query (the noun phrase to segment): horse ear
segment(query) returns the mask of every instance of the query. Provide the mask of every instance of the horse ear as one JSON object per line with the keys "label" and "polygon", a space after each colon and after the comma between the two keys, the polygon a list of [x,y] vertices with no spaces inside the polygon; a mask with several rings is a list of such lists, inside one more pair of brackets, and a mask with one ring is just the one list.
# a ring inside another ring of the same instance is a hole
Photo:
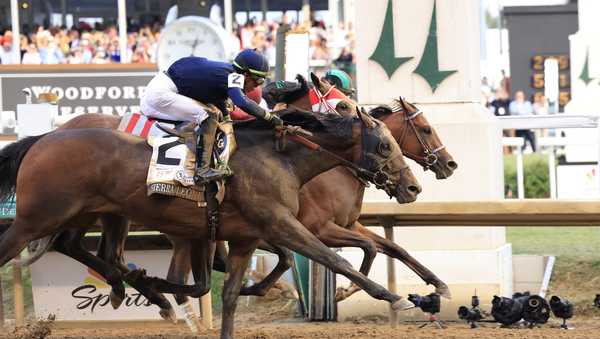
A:
{"label": "horse ear", "polygon": [[320,86],[321,84],[320,79],[316,76],[314,72],[311,72],[310,74],[311,80],[314,86],[318,87],[320,90]]}
{"label": "horse ear", "polygon": [[301,74],[297,74],[296,77],[297,82],[300,84],[300,87],[303,93],[304,93],[308,92],[309,86],[308,88],[308,84],[306,80]]}
{"label": "horse ear", "polygon": [[371,121],[369,116],[364,110],[364,108],[358,108],[358,105],[356,109],[357,113],[357,114],[363,124],[369,128],[374,128],[375,126],[374,122],[372,120]]}
{"label": "horse ear", "polygon": [[408,108],[405,101],[402,96],[399,96],[399,100],[398,100],[400,103],[402,107],[405,111],[408,111]]}

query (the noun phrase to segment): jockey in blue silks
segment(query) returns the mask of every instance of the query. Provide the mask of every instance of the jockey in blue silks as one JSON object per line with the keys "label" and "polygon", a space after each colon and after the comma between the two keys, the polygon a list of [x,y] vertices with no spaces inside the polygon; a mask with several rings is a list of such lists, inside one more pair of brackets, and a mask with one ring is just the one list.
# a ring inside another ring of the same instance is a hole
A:
{"label": "jockey in blue silks", "polygon": [[170,66],[166,72],[160,72],[149,83],[141,100],[141,112],[148,116],[160,119],[195,122],[199,123],[198,145],[202,147],[202,153],[197,155],[197,166],[194,179],[198,183],[204,183],[220,179],[228,175],[229,171],[226,167],[212,168],[211,163],[212,150],[218,125],[215,119],[210,118],[203,104],[211,104],[219,108],[226,117],[228,113],[226,101],[230,98],[234,105],[251,115],[271,122],[274,126],[282,125],[281,119],[260,107],[245,94],[264,83],[269,67],[267,59],[254,49],[247,49],[240,52],[232,63],[209,60],[205,58],[192,56],[179,59]]}

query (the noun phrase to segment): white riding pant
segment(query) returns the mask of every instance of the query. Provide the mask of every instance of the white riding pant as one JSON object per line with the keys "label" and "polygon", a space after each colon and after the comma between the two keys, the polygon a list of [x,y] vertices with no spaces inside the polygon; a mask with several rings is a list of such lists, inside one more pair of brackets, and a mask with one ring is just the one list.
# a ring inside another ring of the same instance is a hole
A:
{"label": "white riding pant", "polygon": [[163,72],[159,72],[148,84],[145,92],[140,101],[140,108],[142,113],[147,116],[160,119],[182,121],[196,122],[199,124],[209,116],[206,110],[195,100],[185,96],[178,94],[177,88],[173,81]]}

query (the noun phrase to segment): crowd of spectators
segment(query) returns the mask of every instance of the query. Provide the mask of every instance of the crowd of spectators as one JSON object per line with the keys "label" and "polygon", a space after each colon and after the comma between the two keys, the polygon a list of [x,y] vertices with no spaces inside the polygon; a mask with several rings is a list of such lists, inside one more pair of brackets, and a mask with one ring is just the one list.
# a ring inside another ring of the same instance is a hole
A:
{"label": "crowd of spectators", "polygon": [[[127,54],[120,56],[118,33],[117,27],[113,25],[104,26],[97,24],[93,27],[81,21],[77,26],[69,29],[65,27],[37,27],[32,33],[21,35],[19,47],[21,60],[14,60],[12,31],[6,30],[0,36],[0,64],[77,64],[100,64],[116,62],[134,63],[155,62],[161,26],[157,24],[143,27],[127,34]],[[310,29],[310,58],[328,66],[332,64],[354,74],[354,36],[352,28],[341,25],[335,29],[327,28],[323,21],[313,20]],[[233,49],[256,48],[265,54],[273,66],[275,62],[275,47],[278,28],[282,25],[289,25],[292,30],[298,26],[284,14],[280,21],[260,21],[252,18],[242,25],[234,24],[234,31],[231,36]]]}
{"label": "crowd of spectators", "polygon": [[5,64],[14,64],[18,63],[27,64],[101,64],[115,62],[121,62],[122,57],[125,63],[155,62],[157,46],[161,28],[157,25],[143,27],[136,31],[128,33],[127,40],[127,52],[125,56],[120,55],[118,32],[116,27],[112,25],[105,27],[98,25],[93,27],[81,21],[77,26],[70,29],[63,27],[53,27],[49,28],[37,27],[31,34],[21,35],[19,46],[21,60],[14,60],[13,47],[13,36],[10,30],[5,31],[0,37],[1,48],[0,53],[0,63]]}
{"label": "crowd of spectators", "polygon": [[[345,27],[342,23],[335,29],[327,28],[325,22],[318,20],[312,20],[309,30],[310,41],[309,58],[319,64],[329,66],[333,65],[338,68],[342,69],[349,73],[354,74],[354,36],[352,25]],[[298,28],[296,23],[290,21],[285,13],[279,21],[258,21],[252,18],[243,25],[235,25],[232,38],[234,41],[233,45],[241,49],[246,48],[256,48],[267,56],[271,65],[275,65],[275,56],[277,33],[278,28],[283,25],[287,25],[292,29]]]}
{"label": "crowd of spectators", "polygon": [[[482,87],[482,102],[488,108],[490,112],[497,116],[513,115],[514,116],[539,115],[546,115],[550,113],[548,99],[543,95],[536,95],[533,103],[527,99],[523,90],[517,89],[514,93],[513,101],[510,97],[511,90],[510,85],[510,79],[502,69],[500,80],[496,88],[492,88],[486,77],[482,78],[481,89]],[[503,135],[509,137],[520,137],[524,139],[525,143],[524,148],[528,143],[534,153],[536,150],[536,133],[531,130],[504,130]],[[547,136],[547,130],[538,132],[539,136]]]}

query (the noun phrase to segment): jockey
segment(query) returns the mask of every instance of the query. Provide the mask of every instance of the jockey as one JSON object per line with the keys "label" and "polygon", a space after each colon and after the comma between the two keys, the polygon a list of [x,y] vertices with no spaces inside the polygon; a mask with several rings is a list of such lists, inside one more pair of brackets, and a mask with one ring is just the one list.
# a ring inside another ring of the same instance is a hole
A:
{"label": "jockey", "polygon": [[337,69],[332,69],[327,71],[325,75],[322,79],[327,82],[331,85],[333,85],[343,93],[350,98],[353,98],[355,90],[352,86],[352,81],[350,76],[345,72],[341,70]]}
{"label": "jockey", "polygon": [[160,72],[151,80],[141,101],[141,110],[145,115],[160,119],[195,122],[199,123],[198,142],[198,148],[202,147],[202,153],[197,155],[197,164],[194,180],[198,183],[205,183],[210,181],[219,180],[231,173],[226,166],[214,169],[211,166],[211,158],[216,131],[218,126],[216,119],[209,117],[205,104],[212,104],[221,110],[226,118],[229,119],[226,102],[229,97],[235,106],[256,117],[270,121],[274,126],[283,125],[282,119],[260,107],[253,101],[248,99],[246,94],[262,84],[268,73],[268,62],[264,56],[252,49],[247,49],[242,51],[237,55],[232,64],[218,61],[213,61],[200,57],[187,57],[179,59],[170,66],[166,72]]}

